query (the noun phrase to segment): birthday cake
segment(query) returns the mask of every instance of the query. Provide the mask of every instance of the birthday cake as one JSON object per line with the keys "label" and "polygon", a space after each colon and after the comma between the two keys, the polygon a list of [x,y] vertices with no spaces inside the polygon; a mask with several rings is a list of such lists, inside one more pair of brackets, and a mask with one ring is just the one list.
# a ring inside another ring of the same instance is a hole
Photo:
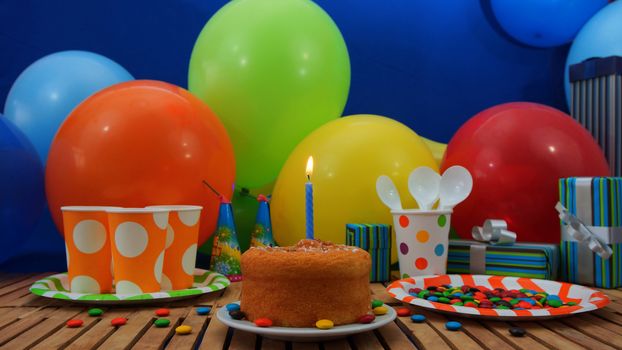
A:
{"label": "birthday cake", "polygon": [[244,281],[241,294],[241,309],[250,321],[260,318],[270,318],[275,326],[294,327],[314,327],[317,321],[323,319],[331,320],[336,325],[356,323],[359,318],[370,311],[369,277],[371,266],[370,254],[360,248],[315,240],[305,239],[290,247],[252,247],[242,255],[241,266]]}

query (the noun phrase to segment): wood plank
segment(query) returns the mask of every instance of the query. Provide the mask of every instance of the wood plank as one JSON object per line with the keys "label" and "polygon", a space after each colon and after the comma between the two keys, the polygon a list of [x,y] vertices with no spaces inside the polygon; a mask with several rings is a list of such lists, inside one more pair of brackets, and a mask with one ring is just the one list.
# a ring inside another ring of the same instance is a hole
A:
{"label": "wood plank", "polygon": [[[221,349],[224,347],[227,337],[228,327],[220,321],[216,317],[212,317],[210,320],[204,336],[199,348],[203,350],[212,349]],[[211,312],[215,315],[218,311],[218,308],[213,308]]]}
{"label": "wood plank", "polygon": [[622,335],[622,326],[614,322],[611,322],[608,320],[600,318],[591,314],[583,314],[585,315],[581,315],[581,319],[594,324],[611,331],[619,334]]}
{"label": "wood plank", "polygon": [[320,349],[320,345],[318,343],[308,342],[292,342],[292,350],[318,350]]}
{"label": "wood plank", "polygon": [[606,294],[609,298],[613,300],[614,299],[618,300],[622,299],[622,290],[614,289],[606,289],[596,288]]}
{"label": "wood plank", "polygon": [[545,322],[541,322],[542,325],[555,332],[589,349],[598,349],[609,350],[614,348],[586,334],[571,327],[569,327],[559,321],[552,320],[548,320]]}
{"label": "wood plank", "polygon": [[589,321],[580,317],[572,317],[560,321],[559,323],[573,328],[603,343],[605,343],[618,348],[622,348],[622,337],[618,334],[607,329],[601,327],[597,324]]}
{"label": "wood plank", "polygon": [[598,317],[617,324],[622,325],[622,315],[619,314],[606,309],[600,309],[590,313],[590,314],[598,316]]}
{"label": "wood plank", "polygon": [[242,286],[242,282],[235,282],[228,286],[223,294],[220,298],[216,300],[215,305],[219,307],[235,301],[240,301],[240,295]]}
{"label": "wood plank", "polygon": [[[346,339],[338,339],[340,340],[336,340],[323,343],[324,350],[349,350],[351,349],[350,345],[347,341]],[[264,350],[263,347],[262,350]]]}
{"label": "wood plank", "polygon": [[498,336],[494,333],[489,330],[473,319],[463,318],[459,320],[462,323],[464,332],[466,333],[477,342],[484,348],[492,350],[512,350],[513,346],[507,343],[504,338]]}
{"label": "wood plank", "polygon": [[5,327],[18,320],[19,317],[25,314],[29,314],[32,310],[35,310],[35,308],[3,308],[0,314],[0,330]]}
{"label": "wood plank", "polygon": [[[522,322],[514,324],[514,325],[525,329],[530,337],[532,337],[551,348],[558,349],[570,350],[579,349],[585,349],[585,347],[578,344],[568,339],[563,335],[562,336],[548,329],[537,323],[533,322]],[[544,324],[550,321],[543,321]]]}
{"label": "wood plank", "polygon": [[67,321],[80,313],[81,308],[71,308],[57,309],[47,316],[50,316],[44,320],[37,323],[3,345],[5,347],[9,349],[23,349],[30,348],[51,335],[58,330],[64,327]]}
{"label": "wood plank", "polygon": [[249,332],[238,330],[234,330],[232,337],[231,342],[228,349],[232,350],[236,350],[255,349],[255,344],[257,340],[257,336],[254,334]]}
{"label": "wood plank", "polygon": [[509,332],[510,325],[504,322],[484,321],[484,326],[508,343],[514,345],[512,346],[518,349],[533,350],[544,350],[549,349],[540,343],[530,336],[516,337],[510,335]]}
{"label": "wood plank", "polygon": [[36,274],[30,273],[28,274],[16,274],[8,275],[4,278],[0,279],[0,288],[3,288],[10,285],[15,283],[26,279],[35,275]]}
{"label": "wood plank", "polygon": [[36,325],[42,321],[51,313],[56,311],[56,308],[47,308],[43,309],[36,313],[32,313],[23,318],[19,318],[10,324],[5,327],[0,333],[0,346],[7,343],[20,334],[32,328]]}
{"label": "wood plank", "polygon": [[[150,321],[149,326],[144,333],[133,346],[133,349],[161,349],[164,344],[174,337],[196,337],[197,330],[193,329],[192,333],[188,335],[175,335],[175,328],[181,324],[185,315],[187,314],[189,308],[177,308],[171,309],[171,313],[168,318],[171,322],[169,327],[155,327]],[[184,349],[184,347],[171,347],[171,349]],[[152,317],[155,315],[152,312]]]}
{"label": "wood plank", "polygon": [[604,309],[609,311],[616,312],[620,314],[622,314],[622,304],[620,304],[616,302],[612,302],[608,304]]}
{"label": "wood plank", "polygon": [[450,331],[445,329],[445,326],[447,319],[441,315],[420,309],[418,313],[425,315],[427,319],[427,321],[446,342],[454,349],[460,349],[477,350],[483,348],[464,331]]}
{"label": "wood plank", "polygon": [[380,300],[384,303],[389,304],[395,304],[400,302],[396,299],[390,296],[386,290],[386,287],[379,283],[373,283],[371,284],[370,285],[370,289],[372,294],[372,298]]}
{"label": "wood plank", "polygon": [[261,350],[285,350],[286,348],[286,343],[283,341],[276,340],[268,338],[262,337],[261,340]]}
{"label": "wood plank", "polygon": [[39,274],[31,275],[24,279],[10,284],[0,288],[0,296],[7,294],[16,290],[24,290],[28,291],[28,288],[36,281],[52,274],[53,273],[41,273]]}
{"label": "wood plank", "polygon": [[98,322],[101,321],[99,317],[90,317],[85,309],[82,312],[72,318],[84,320],[83,326],[78,328],[69,328],[64,326],[52,334],[35,345],[32,349],[34,350],[57,349],[62,348],[76,339]]}
{"label": "wood plank", "polygon": [[118,329],[110,324],[111,320],[118,317],[127,317],[131,314],[131,310],[125,309],[117,309],[106,312],[99,320],[99,321],[85,332],[81,333],[80,336],[67,345],[66,349],[73,350],[79,350],[95,348],[105,341],[105,340]]}
{"label": "wood plank", "polygon": [[378,329],[378,331],[383,339],[385,344],[391,349],[417,349],[414,345],[404,332],[399,328],[395,322],[392,322]]}
{"label": "wood plank", "polygon": [[432,349],[435,350],[448,350],[452,348],[447,344],[445,339],[439,337],[439,335],[428,322],[418,323],[414,323],[407,317],[398,317],[397,324],[405,333],[406,331],[418,348],[426,350]]}
{"label": "wood plank", "polygon": [[359,333],[352,336],[350,338],[357,350],[383,350],[384,348],[381,343],[376,336],[374,332],[369,331],[367,332]]}
{"label": "wood plank", "polygon": [[145,333],[149,327],[153,324],[154,319],[156,318],[155,313],[156,308],[150,307],[136,311],[128,315],[128,320],[125,326],[120,327],[105,340],[99,347],[102,349],[124,349],[132,347]]}
{"label": "wood plank", "polygon": [[[193,331],[192,334],[180,336],[174,334],[166,348],[177,349],[193,349],[197,344],[199,340],[204,334],[209,321],[209,316],[205,315],[198,315],[196,312],[196,308],[187,308],[184,315],[183,324],[192,327]],[[210,316],[215,317],[211,311]]]}

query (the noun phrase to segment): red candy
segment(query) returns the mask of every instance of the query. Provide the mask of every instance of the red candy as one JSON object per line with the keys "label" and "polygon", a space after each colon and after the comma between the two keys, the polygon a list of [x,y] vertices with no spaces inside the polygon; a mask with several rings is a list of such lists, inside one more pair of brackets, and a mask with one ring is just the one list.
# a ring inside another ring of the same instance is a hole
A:
{"label": "red candy", "polygon": [[111,320],[111,325],[117,327],[125,325],[127,323],[127,319],[123,317],[119,317]]}
{"label": "red candy", "polygon": [[401,317],[410,316],[411,312],[408,308],[399,308],[397,311],[397,315]]}
{"label": "red candy", "polygon": [[451,299],[450,302],[450,304],[454,304],[462,301],[459,299]]}
{"label": "red candy", "polygon": [[72,319],[66,322],[66,326],[69,328],[75,328],[80,327],[83,325],[83,321],[78,319]]}
{"label": "red candy", "polygon": [[375,316],[370,314],[366,314],[368,315],[364,315],[359,318],[358,322],[363,324],[367,324],[373,322],[375,318]]}
{"label": "red candy", "polygon": [[169,315],[170,314],[170,310],[166,308],[161,308],[157,310],[156,309],[155,314],[160,317],[165,317]]}
{"label": "red candy", "polygon": [[532,307],[531,303],[530,303],[526,301],[520,301],[517,305],[518,307],[526,309],[531,309]]}
{"label": "red candy", "polygon": [[259,318],[254,321],[254,322],[256,326],[261,327],[271,327],[273,324],[272,320],[271,320],[267,318]]}

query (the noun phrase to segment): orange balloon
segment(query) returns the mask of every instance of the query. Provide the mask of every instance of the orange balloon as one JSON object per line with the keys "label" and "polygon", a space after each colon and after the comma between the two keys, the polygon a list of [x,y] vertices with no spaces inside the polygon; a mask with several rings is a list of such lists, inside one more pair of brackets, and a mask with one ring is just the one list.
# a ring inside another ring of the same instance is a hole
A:
{"label": "orange balloon", "polygon": [[62,231],[62,218],[60,207],[67,205],[103,205],[133,207],[141,207],[149,205],[184,204],[203,206],[200,225],[199,244],[203,243],[214,231],[217,219],[219,200],[201,181],[205,180],[227,197],[231,198],[235,174],[235,163],[232,145],[224,127],[215,114],[200,100],[186,90],[170,84],[156,81],[140,80],[116,84],[93,95],[76,107],[61,126],[53,141],[49,152],[46,171],[46,192],[49,206],[57,227]]}

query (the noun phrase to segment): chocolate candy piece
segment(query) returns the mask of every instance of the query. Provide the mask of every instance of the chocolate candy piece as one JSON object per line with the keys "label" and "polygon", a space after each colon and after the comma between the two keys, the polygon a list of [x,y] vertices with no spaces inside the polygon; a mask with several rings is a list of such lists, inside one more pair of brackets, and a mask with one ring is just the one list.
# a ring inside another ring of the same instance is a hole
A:
{"label": "chocolate candy piece", "polygon": [[118,317],[111,320],[111,325],[115,327],[119,327],[124,325],[127,323],[127,319],[123,317]]}
{"label": "chocolate candy piece", "polygon": [[182,326],[178,326],[175,330],[177,334],[182,335],[190,334],[192,331],[192,327],[187,325],[180,325]]}
{"label": "chocolate candy piece", "polygon": [[384,306],[374,307],[373,311],[375,315],[383,315],[387,313],[388,311],[387,307]]}
{"label": "chocolate candy piece", "polygon": [[259,318],[254,321],[254,322],[256,326],[261,327],[271,327],[273,324],[272,320],[271,320],[267,318]]}
{"label": "chocolate candy piece", "polygon": [[331,320],[323,319],[316,322],[316,327],[320,329],[330,329],[334,327],[334,323]]}
{"label": "chocolate candy piece", "polygon": [[196,309],[196,313],[199,315],[206,315],[210,313],[211,309],[210,307],[200,307]]}
{"label": "chocolate candy piece", "polygon": [[244,312],[243,312],[239,310],[233,310],[235,311],[230,311],[229,314],[232,319],[239,320],[241,320],[246,317],[245,316]]}
{"label": "chocolate candy piece", "polygon": [[155,320],[154,325],[159,328],[168,327],[170,324],[170,320],[165,318],[160,318]]}
{"label": "chocolate candy piece", "polygon": [[234,311],[238,311],[240,310],[240,306],[239,304],[231,303],[226,305],[226,308],[228,312]]}
{"label": "chocolate candy piece", "polygon": [[418,314],[416,314],[411,316],[411,320],[416,323],[421,323],[425,321],[426,317],[424,315]]}
{"label": "chocolate candy piece", "polygon": [[456,331],[460,329],[462,327],[461,323],[454,321],[450,321],[445,324],[445,328],[448,330],[452,331]]}
{"label": "chocolate candy piece", "polygon": [[165,317],[169,315],[170,314],[170,310],[166,308],[160,308],[155,311],[155,314],[160,317]]}
{"label": "chocolate candy piece", "polygon": [[383,302],[380,300],[373,300],[371,304],[372,309],[383,305]]}
{"label": "chocolate candy piece", "polygon": [[88,311],[88,315],[94,317],[99,316],[103,314],[103,310],[99,308],[90,308]]}
{"label": "chocolate candy piece", "polygon": [[401,317],[411,316],[410,315],[411,313],[409,309],[407,308],[399,308],[397,311],[397,315]]}
{"label": "chocolate candy piece", "polygon": [[366,324],[373,322],[375,318],[375,316],[370,314],[365,315],[361,316],[358,320],[359,323]]}
{"label": "chocolate candy piece", "polygon": [[509,330],[509,332],[512,336],[517,337],[521,337],[525,335],[526,334],[526,330],[522,328],[518,327],[511,327]]}
{"label": "chocolate candy piece", "polygon": [[83,321],[78,319],[71,319],[66,322],[66,326],[69,328],[75,328],[80,327],[83,325]]}
{"label": "chocolate candy piece", "polygon": [[552,307],[557,308],[561,306],[562,306],[562,302],[560,300],[554,299],[547,299],[547,304]]}

